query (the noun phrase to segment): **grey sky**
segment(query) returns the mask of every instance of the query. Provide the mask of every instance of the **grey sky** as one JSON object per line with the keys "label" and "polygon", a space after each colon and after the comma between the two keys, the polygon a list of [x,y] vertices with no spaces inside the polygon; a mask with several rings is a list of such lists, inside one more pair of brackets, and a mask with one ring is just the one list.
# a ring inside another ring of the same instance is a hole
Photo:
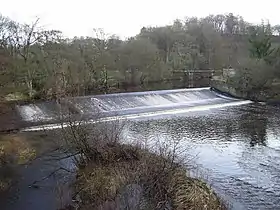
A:
{"label": "grey sky", "polygon": [[280,23],[279,7],[280,5],[280,0],[237,0],[233,1],[217,0],[131,0],[39,0],[2,0],[0,11],[2,14],[20,22],[30,22],[37,17],[41,17],[41,24],[50,29],[57,29],[63,31],[65,35],[72,37],[72,36],[91,35],[92,28],[103,28],[106,32],[124,37],[132,36],[138,33],[143,26],[156,25],[163,25],[171,23],[174,19],[178,18],[182,19],[186,16],[196,16],[201,17],[210,14],[226,13],[230,12],[243,16],[245,20],[256,23],[260,23],[262,19],[269,19],[272,24]]}

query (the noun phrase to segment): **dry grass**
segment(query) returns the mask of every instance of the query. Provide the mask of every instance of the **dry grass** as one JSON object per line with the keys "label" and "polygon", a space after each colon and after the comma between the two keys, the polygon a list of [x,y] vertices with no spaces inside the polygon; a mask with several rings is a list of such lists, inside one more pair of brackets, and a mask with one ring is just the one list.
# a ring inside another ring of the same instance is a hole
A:
{"label": "dry grass", "polygon": [[98,162],[94,161],[90,161],[85,167],[83,164],[79,171],[78,170],[77,180],[75,184],[75,189],[78,193],[81,198],[82,202],[81,209],[91,209],[100,206],[104,203],[108,201],[114,201],[118,195],[120,191],[124,187],[128,184],[134,182],[137,174],[136,171],[138,165],[141,158],[141,154],[132,146],[116,144],[114,146],[111,144],[106,147],[106,152],[102,153],[102,156],[99,156]]}
{"label": "dry grass", "polygon": [[102,205],[107,201],[114,201],[116,198],[120,189],[127,183],[127,178],[126,171],[120,170],[115,166],[110,167],[106,166],[96,166],[91,168],[89,167],[85,170],[79,172],[78,180],[76,186],[77,191],[80,191],[79,196],[81,197],[82,203],[81,208],[86,209],[95,208]]}
{"label": "dry grass", "polygon": [[173,192],[172,197],[174,209],[179,209],[177,210],[186,209],[190,210],[195,209],[210,209],[208,210],[217,209],[225,209],[225,207],[218,198],[216,194],[203,182],[197,179],[191,178],[187,176],[184,170],[177,170],[171,180],[171,188]]}
{"label": "dry grass", "polygon": [[[173,209],[224,209],[219,199],[209,187],[199,180],[188,177],[183,166],[173,163],[169,160],[140,149],[132,154],[132,150],[126,145],[116,145],[118,153],[114,156],[117,159],[110,158],[111,163],[108,161],[101,163],[90,162],[85,168],[79,170],[77,181],[75,185],[75,189],[81,199],[80,209],[102,209],[101,206],[105,209],[118,209],[119,205],[117,198],[124,187],[130,184],[135,184],[139,185],[143,188],[144,196],[149,202],[149,209],[166,209],[169,205]],[[112,203],[110,208],[104,207],[107,202]],[[121,156],[126,156],[130,153],[129,158],[118,159]]]}
{"label": "dry grass", "polygon": [[[123,144],[121,142],[120,126],[116,126],[116,122],[108,124],[94,125],[89,128],[83,128],[80,126],[72,126],[64,130],[63,134],[67,150],[80,155],[77,161],[78,172],[76,181],[74,184],[74,189],[76,193],[73,200],[78,200],[79,209],[85,210],[90,209],[106,210],[113,209],[121,209],[120,198],[128,185],[137,185],[142,189],[140,198],[145,200],[145,205],[140,208],[141,204],[135,209],[175,209],[179,210],[186,209],[225,209],[216,195],[206,184],[199,180],[187,176],[185,165],[176,161],[176,143],[170,147],[157,145],[156,153],[152,153],[147,149],[135,144],[135,146]],[[127,207],[124,209],[131,209]]]}

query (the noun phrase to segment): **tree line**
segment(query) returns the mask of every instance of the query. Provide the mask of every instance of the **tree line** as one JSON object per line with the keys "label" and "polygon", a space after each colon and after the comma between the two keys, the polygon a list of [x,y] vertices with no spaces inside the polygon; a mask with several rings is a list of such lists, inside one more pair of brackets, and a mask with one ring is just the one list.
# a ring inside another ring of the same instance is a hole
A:
{"label": "tree line", "polygon": [[[66,95],[83,95],[93,91],[106,93],[111,91],[112,87],[118,88],[125,91],[129,86],[147,86],[154,81],[168,81],[176,76],[176,70],[188,70],[233,68],[246,70],[237,79],[241,81],[248,69],[261,69],[262,74],[272,68],[273,75],[278,66],[278,47],[280,39],[280,25],[273,26],[267,21],[257,25],[246,22],[241,16],[236,16],[231,13],[229,14],[210,15],[204,18],[188,17],[183,20],[175,20],[173,24],[160,27],[143,27],[136,36],[123,40],[114,35],[108,35],[101,29],[93,29],[93,37],[82,37],[66,38],[59,30],[46,30],[40,26],[39,18],[30,24],[24,24],[14,21],[7,17],[0,16],[0,82],[2,95],[10,93],[19,92],[30,98],[47,98],[60,97]],[[247,78],[246,82],[242,81],[242,88],[248,88],[254,78]],[[253,73],[247,77],[253,77]],[[273,78],[269,77],[266,82]]]}

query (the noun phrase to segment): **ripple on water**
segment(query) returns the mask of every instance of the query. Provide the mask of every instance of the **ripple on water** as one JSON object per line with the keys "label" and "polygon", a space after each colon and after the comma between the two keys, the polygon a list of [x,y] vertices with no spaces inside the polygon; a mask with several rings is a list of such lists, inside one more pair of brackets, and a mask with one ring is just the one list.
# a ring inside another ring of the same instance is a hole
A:
{"label": "ripple on water", "polygon": [[280,113],[277,112],[278,108],[253,104],[249,104],[242,106],[225,108],[209,112],[184,114],[175,118],[153,120],[139,121],[133,123],[129,126],[126,137],[136,141],[147,138],[151,139],[160,138],[164,141],[171,140],[180,140],[180,149],[186,148],[184,155],[187,159],[192,161],[191,164],[196,166],[195,170],[201,171],[203,178],[207,180],[217,191],[223,197],[232,204],[232,209],[280,209],[280,136],[280,130],[279,126],[280,118]]}

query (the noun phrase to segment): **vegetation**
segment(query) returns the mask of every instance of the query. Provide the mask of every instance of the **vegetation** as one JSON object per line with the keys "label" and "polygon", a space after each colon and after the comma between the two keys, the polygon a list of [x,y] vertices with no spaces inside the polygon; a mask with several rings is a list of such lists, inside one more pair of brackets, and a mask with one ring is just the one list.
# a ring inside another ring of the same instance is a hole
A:
{"label": "vegetation", "polygon": [[249,59],[243,59],[239,66],[235,71],[236,75],[226,82],[231,86],[237,90],[239,96],[255,100],[268,100],[275,99],[279,93],[278,83],[279,79],[279,67],[280,49],[278,45],[273,45],[272,40],[273,37],[271,36],[264,29],[261,31],[252,33],[249,38]]}
{"label": "vegetation", "polygon": [[[279,55],[280,26],[271,26],[269,22],[256,25],[248,23],[241,17],[230,14],[223,15],[211,15],[204,18],[189,17],[183,20],[175,20],[173,24],[161,27],[143,27],[137,35],[126,40],[122,40],[116,36],[107,34],[101,29],[95,29],[93,37],[81,37],[67,38],[58,30],[46,30],[40,26],[39,18],[30,24],[20,24],[6,17],[0,16],[0,82],[1,90],[0,97],[7,101],[12,100],[45,99],[54,98],[59,99],[67,95],[83,95],[93,92],[104,93],[131,90],[130,87],[148,88],[155,82],[185,81],[186,77],[185,70],[215,69],[232,68],[236,70],[235,76],[226,81],[245,95],[251,97],[255,94],[273,95],[272,87],[279,76]],[[144,209],[162,209],[171,207],[175,209],[225,209],[220,201],[212,190],[202,182],[187,176],[185,165],[178,160],[174,149],[160,147],[152,153],[149,149],[140,145],[132,146],[125,145],[121,140],[120,133],[121,128],[114,125],[94,125],[90,128],[83,128],[75,125],[62,129],[62,135],[65,141],[59,149],[65,149],[66,154],[75,158],[78,169],[77,179],[74,186],[76,194],[75,198],[80,209],[88,209],[109,206],[113,209],[120,205],[130,205],[125,195],[131,187],[134,193],[131,197],[136,199],[135,191],[141,192],[138,204],[144,205]],[[0,180],[0,191],[8,188],[11,180],[6,178],[7,167],[24,164],[35,157],[36,153],[24,140],[12,136],[7,140],[0,140],[0,170],[5,172]]]}
{"label": "vegetation", "polygon": [[96,124],[89,127],[73,126],[63,129],[64,143],[66,143],[67,152],[74,154],[78,152],[79,156],[75,156],[78,169],[77,178],[74,185],[75,192],[74,200],[76,201],[77,209],[226,209],[213,191],[205,184],[201,181],[188,176],[186,169],[182,161],[178,161],[178,153],[176,144],[163,145],[155,143],[153,151],[157,150],[159,152],[153,153],[139,141],[136,145],[127,145],[122,142],[122,125],[118,122],[114,123]]}
{"label": "vegetation", "polygon": [[[62,32],[55,30],[44,30],[40,25],[39,18],[30,24],[20,24],[6,17],[0,16],[0,50],[1,94],[6,100],[32,98],[52,98],[66,95],[83,95],[92,92],[100,92],[104,93],[121,90],[125,91],[132,87],[147,88],[156,82],[164,82],[172,80],[183,80],[187,77],[183,70],[213,69],[218,70],[224,68],[232,68],[240,70],[240,76],[234,80],[238,82],[245,75],[250,76],[246,81],[251,84],[241,88],[258,86],[260,81],[250,83],[260,76],[246,71],[249,70],[255,71],[256,66],[264,76],[271,69],[278,69],[279,61],[278,57],[279,26],[271,26],[269,22],[256,25],[246,22],[242,17],[231,14],[223,15],[210,15],[204,18],[188,17],[183,20],[175,20],[173,24],[161,27],[143,27],[137,35],[126,40],[122,40],[114,35],[110,36],[101,29],[94,29],[92,37],[75,37],[70,39],[63,36]],[[280,76],[274,72],[261,82],[260,86],[269,85],[271,78]]]}

